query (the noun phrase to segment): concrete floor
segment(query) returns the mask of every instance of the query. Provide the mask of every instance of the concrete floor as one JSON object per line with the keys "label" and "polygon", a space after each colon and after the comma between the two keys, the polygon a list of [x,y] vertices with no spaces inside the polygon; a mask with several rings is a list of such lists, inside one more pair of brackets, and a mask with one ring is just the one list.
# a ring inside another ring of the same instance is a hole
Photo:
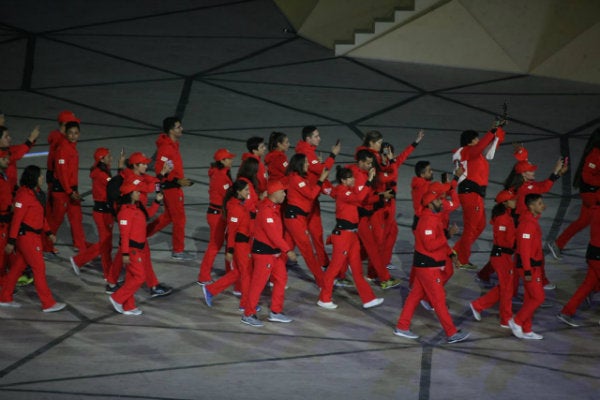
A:
{"label": "concrete floor", "polygon": [[[426,130],[426,138],[400,170],[398,223],[400,230],[394,257],[395,276],[407,279],[412,255],[411,207],[408,187],[416,160],[428,159],[439,173],[451,169],[450,153],[463,129],[487,130],[505,100],[509,108],[508,139],[491,163],[491,180],[486,203],[489,207],[514,161],[511,142],[525,142],[532,160],[539,164],[538,177],[545,178],[561,154],[577,163],[588,135],[600,124],[600,87],[591,85],[493,72],[335,58],[332,52],[282,30],[290,25],[270,1],[78,2],[43,3],[32,1],[3,1],[0,17],[0,104],[15,142],[21,142],[37,123],[44,133],[34,151],[46,151],[45,138],[60,110],[71,109],[82,119],[80,184],[82,193],[90,189],[88,170],[94,149],[100,146],[152,154],[163,117],[177,113],[182,116],[185,129],[182,151],[187,175],[198,183],[186,190],[186,248],[197,253],[196,262],[170,261],[170,227],[150,240],[158,279],[176,288],[171,297],[151,299],[146,289],[137,296],[143,316],[130,318],[112,311],[98,265],[83,269],[80,279],[73,274],[67,258],[73,254],[67,224],[59,231],[60,262],[47,263],[48,283],[58,299],[69,304],[65,312],[43,315],[33,287],[20,288],[14,299],[25,304],[20,310],[0,309],[0,399],[54,399],[119,398],[152,399],[309,399],[434,399],[467,398],[595,399],[600,391],[599,298],[590,307],[577,312],[583,326],[574,330],[554,318],[587,272],[584,257],[590,230],[581,231],[568,245],[561,263],[547,256],[548,274],[558,288],[547,293],[549,307],[537,311],[533,328],[546,337],[541,341],[520,341],[499,327],[497,308],[484,313],[483,322],[474,322],[467,304],[482,292],[472,272],[458,271],[447,286],[450,309],[456,324],[472,333],[469,341],[448,346],[434,314],[418,309],[411,328],[422,337],[413,342],[391,334],[407,293],[406,279],[400,288],[376,292],[386,299],[382,306],[365,312],[354,289],[335,291],[336,311],[316,307],[318,293],[305,268],[291,269],[285,311],[295,321],[290,324],[268,323],[257,329],[241,324],[237,299],[229,292],[216,297],[213,309],[206,308],[196,278],[209,235],[204,213],[208,202],[206,172],[215,148],[226,147],[240,156],[246,137],[283,130],[295,145],[305,124],[319,126],[324,154],[339,137],[344,145],[339,163],[349,162],[363,130],[378,129],[399,149],[411,143],[419,127]],[[548,208],[540,221],[547,239],[552,239],[577,216],[580,203],[566,175],[545,198]],[[484,265],[492,245],[489,226],[474,247],[473,263]],[[84,221],[89,241],[97,239],[88,195]],[[332,229],[333,202],[323,198],[324,230]],[[45,157],[33,157],[19,163],[45,166]],[[223,271],[223,258],[217,258],[215,276]],[[268,309],[268,290],[260,303]],[[460,210],[451,219],[461,224]]]}

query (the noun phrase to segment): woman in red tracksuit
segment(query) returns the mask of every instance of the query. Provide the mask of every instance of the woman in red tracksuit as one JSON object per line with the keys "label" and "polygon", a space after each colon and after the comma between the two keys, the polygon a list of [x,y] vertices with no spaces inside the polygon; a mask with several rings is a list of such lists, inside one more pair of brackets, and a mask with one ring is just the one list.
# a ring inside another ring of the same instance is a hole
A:
{"label": "woman in red tracksuit", "polygon": [[[127,265],[125,283],[108,298],[116,311],[128,315],[141,315],[142,311],[136,307],[134,295],[146,280],[145,274],[147,259],[150,255],[149,251],[144,251],[148,246],[146,233],[148,213],[140,201],[141,195],[140,187],[141,181],[138,179],[124,181],[120,189],[122,205],[117,216],[120,234],[120,252],[122,256],[123,264]],[[162,200],[162,193],[157,193],[157,201]],[[155,209],[159,205],[155,202]]]}
{"label": "woman in red tracksuit", "polygon": [[288,136],[281,132],[272,132],[270,136],[268,146],[269,152],[265,157],[265,164],[267,169],[268,181],[276,180],[285,183],[287,182],[286,171],[288,164],[288,159],[286,153],[290,146]]}
{"label": "woman in red tracksuit", "polygon": [[310,237],[308,225],[308,216],[316,199],[320,193],[324,182],[329,174],[329,169],[323,169],[315,185],[311,185],[307,178],[308,164],[307,157],[303,154],[295,154],[291,159],[287,169],[287,205],[284,211],[284,225],[286,230],[291,236],[295,244],[299,249],[309,269],[313,275],[316,283],[320,288],[322,285],[323,273],[321,266],[316,257],[312,242]]}
{"label": "woman in red tracksuit", "polygon": [[591,209],[595,204],[596,195],[600,192],[600,128],[598,128],[591,135],[587,143],[579,165],[575,173],[573,186],[579,189],[580,195],[582,202],[578,218],[569,225],[559,236],[555,242],[555,248],[551,248],[553,253],[557,250],[555,257],[560,257],[560,252],[575,234],[582,230],[590,224],[591,216]]}
{"label": "woman in red tracksuit", "polygon": [[12,260],[11,267],[0,292],[0,307],[20,307],[20,304],[13,301],[13,294],[18,279],[28,264],[33,272],[35,288],[42,305],[42,311],[47,312],[59,311],[64,308],[66,304],[56,302],[51,293],[46,280],[46,269],[43,257],[41,235],[45,233],[52,244],[55,239],[44,216],[45,200],[45,195],[41,188],[43,179],[40,168],[36,166],[27,166],[23,172],[20,181],[21,186],[16,193],[14,203],[14,211],[7,244],[4,251],[9,254],[16,250],[16,255]]}
{"label": "woman in red tracksuit", "polygon": [[[154,217],[160,207],[160,202],[164,197],[162,192],[157,193],[155,200],[149,208],[145,207],[148,203],[148,193],[155,191],[156,187],[159,182],[158,178],[146,174],[147,167],[151,160],[140,152],[134,152],[129,157],[127,161],[129,168],[121,169],[120,174],[124,182],[135,182],[137,188],[140,193],[140,197],[139,206],[143,207],[149,218]],[[149,289],[152,297],[168,296],[172,291],[172,287],[159,282],[152,265],[149,246],[146,244],[141,251],[146,254],[143,258],[144,262],[146,284]],[[117,288],[117,282],[121,271],[123,267],[121,248],[119,248],[112,265],[110,275],[107,281],[106,294],[114,293]],[[146,237],[149,237],[157,231],[152,229],[152,224],[148,224]],[[166,162],[161,169],[161,174],[167,173],[168,169]],[[160,220],[160,216],[154,220]]]}
{"label": "woman in red tracksuit", "polygon": [[243,180],[236,180],[228,190],[224,199],[224,203],[227,231],[226,260],[232,264],[232,268],[222,277],[213,283],[202,286],[205,300],[208,306],[212,308],[212,298],[230,286],[240,281],[240,290],[242,294],[240,302],[240,309],[244,309],[246,304],[249,292],[251,273],[251,260],[250,256],[251,248],[252,225],[249,211],[245,204],[248,198],[250,186],[248,182]]}
{"label": "woman in red tracksuit", "polygon": [[545,296],[543,284],[542,267],[544,263],[544,255],[542,249],[542,233],[539,220],[545,207],[541,194],[532,193],[525,196],[524,200],[528,210],[520,215],[516,236],[516,268],[519,276],[523,281],[525,290],[522,308],[509,320],[509,326],[516,338],[538,340],[544,337],[532,331],[532,319],[537,308],[544,302]]}
{"label": "woman in red tracksuit", "polygon": [[334,309],[338,306],[332,302],[332,296],[334,281],[339,272],[349,264],[351,269],[356,287],[364,308],[371,308],[379,305],[384,302],[382,298],[377,298],[363,276],[362,262],[360,252],[360,244],[357,233],[359,220],[358,209],[365,197],[370,194],[376,172],[374,168],[370,170],[365,186],[360,190],[354,186],[355,181],[351,169],[338,167],[337,174],[338,185],[332,190],[331,196],[336,200],[336,225],[331,236],[331,241],[333,245],[333,251],[330,264],[324,275],[322,287],[317,305],[327,309]]}
{"label": "woman in red tracksuit", "polygon": [[284,239],[280,211],[280,204],[286,199],[285,186],[280,182],[276,181],[267,184],[267,197],[260,202],[254,226],[254,238],[252,246],[252,259],[253,267],[251,282],[248,297],[242,318],[242,322],[254,327],[264,326],[255,314],[260,296],[267,282],[270,278],[273,283],[269,321],[276,322],[289,323],[293,320],[286,316],[283,311],[287,273],[283,253],[292,261],[296,261],[296,255]]}
{"label": "woman in red tracksuit", "polygon": [[[103,269],[103,273],[105,280],[109,279],[112,263],[112,233],[114,221],[113,210],[113,206],[107,202],[107,186],[112,177],[110,170],[112,159],[109,149],[101,147],[94,151],[94,158],[95,162],[91,169],[90,176],[92,183],[92,196],[94,201],[93,218],[98,230],[99,241],[71,258],[71,262],[75,272],[79,274],[79,268],[100,255]],[[123,168],[125,158],[123,153],[119,160],[119,169]]]}
{"label": "woman in red tracksuit", "polygon": [[[211,274],[214,261],[225,240],[225,234],[226,222],[223,216],[223,202],[225,194],[232,184],[230,169],[235,156],[226,149],[222,148],[216,151],[213,157],[215,161],[211,166],[208,172],[209,180],[209,205],[206,216],[210,231],[209,243],[200,266],[199,274],[197,279],[198,283],[203,284],[211,282]],[[229,262],[226,261],[226,271],[230,270]]]}
{"label": "woman in red tracksuit", "polygon": [[484,295],[469,304],[476,320],[481,320],[481,312],[499,302],[500,326],[508,328],[508,321],[512,316],[512,299],[514,288],[514,262],[513,258],[516,236],[516,230],[512,214],[512,210],[516,207],[516,195],[512,192],[507,190],[503,190],[495,197],[496,204],[492,211],[492,219],[490,222],[493,226],[493,246],[490,257],[490,261],[491,265],[498,277],[498,285],[491,289]]}
{"label": "woman in red tracksuit", "polygon": [[[69,220],[73,245],[79,251],[85,250],[87,246],[82,222],[81,197],[78,190],[79,156],[76,145],[80,134],[79,124],[75,122],[69,122],[65,125],[66,133],[66,139],[61,142],[56,155],[54,170],[55,178],[50,195],[50,206],[51,211],[48,217],[48,222],[51,230],[55,235],[63,221],[66,212]],[[53,247],[47,240],[44,251],[48,252],[52,251]]]}

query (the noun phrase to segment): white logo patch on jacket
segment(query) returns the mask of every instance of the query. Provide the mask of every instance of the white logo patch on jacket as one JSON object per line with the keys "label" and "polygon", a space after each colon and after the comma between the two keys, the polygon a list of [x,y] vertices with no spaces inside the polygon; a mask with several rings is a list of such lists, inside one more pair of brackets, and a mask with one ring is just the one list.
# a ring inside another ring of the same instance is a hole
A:
{"label": "white logo patch on jacket", "polygon": [[231,217],[230,220],[232,222],[238,222],[238,218],[234,217]]}
{"label": "white logo patch on jacket", "polygon": [[304,182],[299,182],[298,186],[301,188],[305,187],[306,185],[306,183]]}
{"label": "white logo patch on jacket", "polygon": [[167,162],[169,159],[167,157],[163,156],[161,156],[160,160],[163,162]]}
{"label": "white logo patch on jacket", "polygon": [[498,230],[501,231],[505,231],[507,230],[506,226],[499,226]]}
{"label": "white logo patch on jacket", "polygon": [[433,231],[431,230],[425,230],[425,235],[433,235]]}
{"label": "white logo patch on jacket", "polygon": [[318,159],[317,161],[316,159],[312,161],[311,164],[318,164]]}
{"label": "white logo patch on jacket", "polygon": [[15,205],[16,208],[22,208],[22,203],[18,202],[16,202]]}
{"label": "white logo patch on jacket", "polygon": [[223,184],[223,188],[226,190],[231,186],[229,184],[225,184],[224,186]]}
{"label": "white logo patch on jacket", "polygon": [[590,162],[588,165],[590,168],[594,169],[596,168],[596,164]]}
{"label": "white logo patch on jacket", "polygon": [[119,224],[122,225],[128,225],[128,221],[126,220],[119,220]]}
{"label": "white logo patch on jacket", "polygon": [[274,223],[274,220],[271,218],[267,218],[266,221],[268,223]]}
{"label": "white logo patch on jacket", "polygon": [[63,159],[59,159],[58,162],[60,164],[65,164],[65,160]]}
{"label": "white logo patch on jacket", "polygon": [[531,237],[531,235],[527,233],[523,233],[522,238],[525,239],[530,239]]}

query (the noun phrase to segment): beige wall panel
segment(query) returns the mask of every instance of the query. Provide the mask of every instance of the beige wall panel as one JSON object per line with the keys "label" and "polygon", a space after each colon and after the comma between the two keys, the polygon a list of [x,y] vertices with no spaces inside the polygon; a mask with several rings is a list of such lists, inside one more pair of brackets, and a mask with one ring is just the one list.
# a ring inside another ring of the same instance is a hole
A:
{"label": "beige wall panel", "polygon": [[567,45],[550,57],[542,64],[530,73],[536,75],[600,84],[600,22],[580,35]]}
{"label": "beige wall panel", "polygon": [[306,19],[310,14],[315,6],[320,0],[274,0],[275,3],[284,14],[293,26],[295,30],[299,30],[302,25]]}
{"label": "beige wall panel", "polygon": [[460,3],[455,0],[365,45],[349,53],[351,57],[367,58],[448,66],[512,72],[521,72],[520,68],[515,63]]}
{"label": "beige wall panel", "polygon": [[298,31],[301,36],[327,47],[333,49],[335,41],[353,41],[355,30],[372,30],[374,20],[378,18],[392,18],[395,7],[405,8],[414,6],[414,0],[379,0],[375,1],[363,0],[320,0]]}

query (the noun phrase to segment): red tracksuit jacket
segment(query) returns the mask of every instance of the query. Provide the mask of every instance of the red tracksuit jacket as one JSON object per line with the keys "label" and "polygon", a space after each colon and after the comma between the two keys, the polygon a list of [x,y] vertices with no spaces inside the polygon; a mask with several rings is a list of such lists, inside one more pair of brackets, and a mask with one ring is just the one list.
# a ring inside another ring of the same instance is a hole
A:
{"label": "red tracksuit jacket", "polygon": [[525,182],[519,187],[516,193],[517,197],[516,214],[521,215],[528,213],[528,209],[525,203],[525,199],[526,195],[531,194],[541,194],[546,193],[550,191],[555,181],[549,179],[539,182],[535,181],[531,181]]}
{"label": "red tracksuit jacket", "polygon": [[334,187],[330,195],[336,202],[336,219],[341,219],[357,225],[359,221],[358,208],[363,202],[366,197],[372,193],[372,190],[370,186],[365,186],[359,191],[356,186],[350,187],[340,184]]}
{"label": "red tracksuit jacket", "polygon": [[[364,171],[359,168],[357,164],[350,164],[345,167],[352,170],[355,181],[355,187],[361,192],[365,186],[368,180],[368,172]],[[380,198],[374,191],[370,191],[366,197],[364,198],[360,207],[361,207],[367,210],[372,210],[374,204],[378,202]]]}
{"label": "red tracksuit jacket", "polygon": [[423,207],[422,204],[422,198],[427,192],[429,188],[431,181],[425,179],[421,177],[416,176],[412,178],[411,187],[411,192],[414,214],[417,218],[421,215]]}
{"label": "red tracksuit jacket", "polygon": [[331,170],[334,164],[335,160],[330,154],[326,160],[322,164],[319,160],[316,154],[316,146],[312,146],[307,142],[302,140],[297,143],[295,150],[297,154],[304,154],[306,157],[309,164],[308,175],[308,179],[311,184],[315,186],[324,168]]}
{"label": "red tracksuit jacket", "polygon": [[69,195],[73,192],[78,190],[78,179],[79,157],[77,148],[75,143],[64,140],[59,146],[57,151],[54,168],[54,175],[62,187],[65,193]]}
{"label": "red tracksuit jacket", "polygon": [[255,159],[258,163],[258,169],[256,177],[257,178],[258,186],[256,189],[258,190],[258,193],[262,193],[267,190],[267,181],[268,175],[267,175],[265,166],[261,159],[257,156],[251,153],[246,153],[242,154],[242,161],[247,160],[245,159],[251,158]]}
{"label": "red tracksuit jacket", "polygon": [[92,181],[92,197],[94,201],[99,202],[107,202],[107,187],[108,183],[111,179],[111,176],[109,172],[96,166],[92,169],[90,173],[90,177]]}
{"label": "red tracksuit jacket", "polygon": [[251,221],[249,212],[243,201],[236,198],[233,198],[227,202],[227,252],[234,254],[236,239],[249,239],[251,235]]}
{"label": "red tracksuit jacket", "polygon": [[439,265],[422,265],[426,267],[443,266],[451,251],[444,230],[441,213],[434,213],[430,208],[424,208],[419,219],[417,226],[414,233],[415,237],[415,251],[436,261]]}
{"label": "red tracksuit jacket", "polygon": [[271,181],[279,181],[287,185],[286,169],[288,165],[288,159],[286,155],[283,151],[278,150],[274,150],[265,155],[265,164],[267,168],[268,180]]}
{"label": "red tracksuit jacket", "polygon": [[531,260],[539,263],[543,263],[544,257],[542,249],[542,231],[538,221],[539,216],[535,217],[529,210],[523,214],[520,215],[519,224],[516,233],[516,245],[517,252],[521,259],[522,266],[525,271],[531,271],[532,265]]}
{"label": "red tracksuit jacket", "polygon": [[273,202],[267,197],[259,203],[257,215],[254,227],[254,234],[255,246],[257,241],[268,246],[273,250],[278,249],[284,254],[293,249],[291,249],[283,238],[283,229],[280,211],[280,205]]}
{"label": "red tracksuit jacket", "polygon": [[18,145],[12,145],[7,148],[3,148],[3,150],[8,150],[10,154],[9,163],[6,174],[11,185],[12,190],[16,190],[18,181],[17,162],[22,159],[25,154],[29,152],[34,143],[27,140],[26,143]]}
{"label": "red tracksuit jacket", "polygon": [[298,207],[306,213],[310,212],[315,199],[317,198],[320,193],[322,185],[317,184],[313,185],[309,184],[308,177],[305,178],[294,172],[288,175],[287,200],[288,205],[292,205]]}
{"label": "red tracksuit jacket", "polygon": [[232,180],[229,176],[228,173],[230,169],[228,168],[221,168],[211,167],[208,172],[209,180],[209,203],[214,207],[222,208],[225,195],[226,192],[232,184]]}
{"label": "red tracksuit jacket", "polygon": [[120,245],[121,251],[124,256],[129,254],[132,242],[138,245],[144,246],[146,241],[146,215],[139,206],[143,205],[139,204],[124,204],[119,211],[117,218],[119,222],[120,240]]}
{"label": "red tracksuit jacket", "polygon": [[496,136],[500,139],[499,144],[503,141],[505,134],[502,128],[496,128],[496,133],[489,132],[481,139],[477,145],[471,146],[463,146],[460,154],[461,162],[467,161],[467,179],[476,183],[480,186],[487,186],[489,177],[489,163],[482,154],[486,147],[493,141]]}
{"label": "red tracksuit jacket", "polygon": [[504,214],[498,216],[492,219],[490,222],[493,226],[493,244],[508,249],[514,249],[516,236],[516,230],[513,217],[510,209],[507,208]]}
{"label": "red tracksuit jacket", "polygon": [[586,157],[582,170],[582,174],[581,177],[583,182],[588,185],[596,187],[600,187],[600,148],[594,148]]}
{"label": "red tracksuit jacket", "polygon": [[49,150],[47,160],[47,166],[48,170],[53,171],[55,163],[56,155],[58,148],[62,141],[66,139],[65,135],[58,129],[54,129],[48,136],[47,141],[49,145]]}
{"label": "red tracksuit jacket", "polygon": [[13,217],[9,232],[9,243],[15,244],[22,224],[25,224],[32,229],[41,231],[39,233],[49,233],[50,231],[48,224],[44,216],[44,207],[36,195],[33,189],[26,187],[20,187],[17,191],[15,196]]}
{"label": "red tracksuit jacket", "polygon": [[158,174],[162,169],[164,164],[169,160],[173,162],[173,169],[167,176],[162,178],[161,181],[165,182],[169,182],[176,187],[180,187],[176,182],[177,179],[185,178],[182,159],[179,149],[179,142],[174,142],[166,133],[161,133],[156,141],[157,148],[155,170]]}

